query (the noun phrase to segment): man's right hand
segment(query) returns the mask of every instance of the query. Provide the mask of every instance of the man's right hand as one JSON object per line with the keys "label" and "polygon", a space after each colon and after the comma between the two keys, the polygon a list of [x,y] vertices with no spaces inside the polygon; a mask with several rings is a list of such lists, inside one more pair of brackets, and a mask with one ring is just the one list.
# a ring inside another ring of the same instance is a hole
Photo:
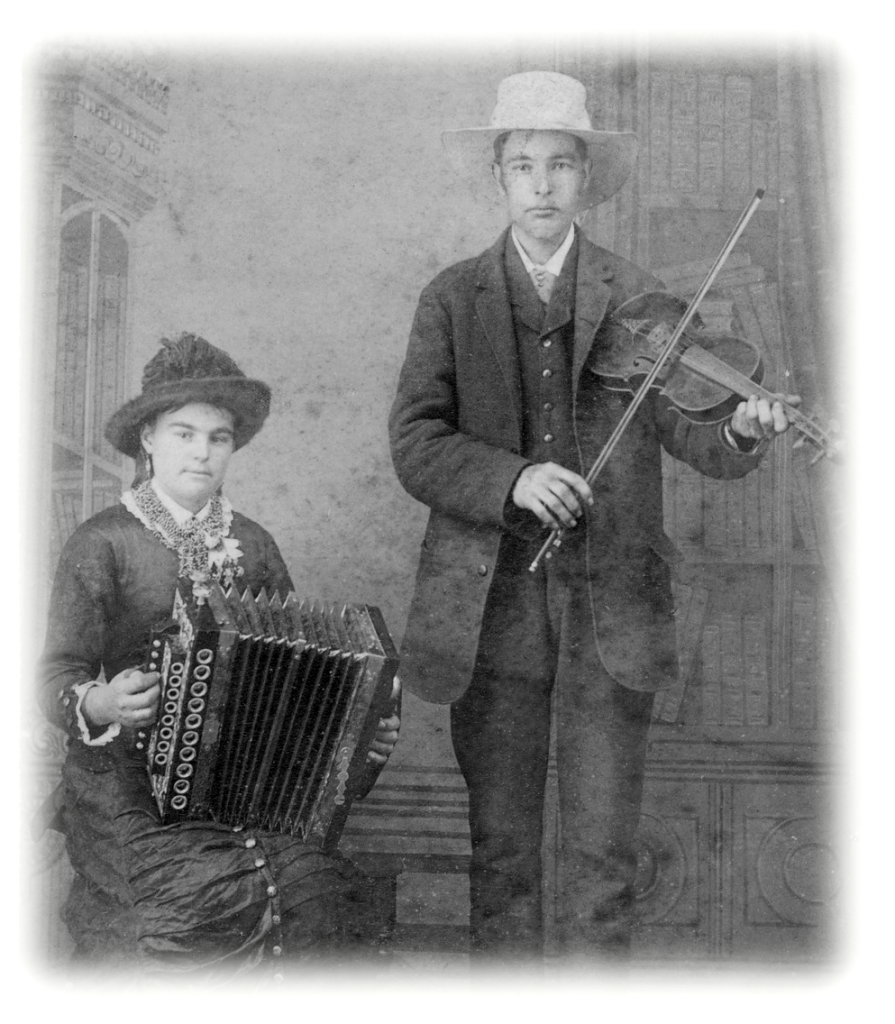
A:
{"label": "man's right hand", "polygon": [[512,493],[512,500],[517,507],[533,512],[544,525],[551,528],[574,527],[584,510],[584,504],[593,505],[593,495],[590,487],[581,476],[553,462],[529,465],[519,474]]}
{"label": "man's right hand", "polygon": [[128,728],[147,728],[156,722],[159,692],[159,672],[145,673],[134,667],[119,672],[107,685],[100,684],[89,689],[84,698],[83,710],[86,718],[94,726],[108,725],[116,722]]}

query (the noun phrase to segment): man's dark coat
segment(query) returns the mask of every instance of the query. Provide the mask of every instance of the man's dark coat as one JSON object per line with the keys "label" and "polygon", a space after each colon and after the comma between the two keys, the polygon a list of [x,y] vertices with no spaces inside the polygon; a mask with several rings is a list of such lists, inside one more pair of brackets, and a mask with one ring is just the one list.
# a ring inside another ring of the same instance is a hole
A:
{"label": "man's dark coat", "polygon": [[[520,472],[529,462],[522,453],[522,393],[516,341],[504,267],[506,232],[488,251],[442,271],[421,294],[390,420],[392,456],[400,482],[411,495],[431,508],[401,655],[403,684],[425,699],[440,703],[455,701],[468,687],[476,655],[482,617],[502,536],[508,531],[541,529],[534,516],[514,510],[509,496]],[[675,550],[663,530],[661,447],[703,473],[716,478],[739,478],[757,465],[758,456],[734,451],[723,439],[718,425],[692,424],[659,394],[645,400],[594,486],[595,506],[586,512],[586,566],[581,566],[580,583],[589,589],[596,638],[604,666],[622,686],[648,692],[670,685],[678,671],[669,565]],[[608,389],[587,365],[599,351],[601,326],[610,312],[633,296],[662,286],[628,261],[592,244],[577,230],[579,248],[575,299],[572,409],[578,464],[567,467],[585,476],[631,398]]]}

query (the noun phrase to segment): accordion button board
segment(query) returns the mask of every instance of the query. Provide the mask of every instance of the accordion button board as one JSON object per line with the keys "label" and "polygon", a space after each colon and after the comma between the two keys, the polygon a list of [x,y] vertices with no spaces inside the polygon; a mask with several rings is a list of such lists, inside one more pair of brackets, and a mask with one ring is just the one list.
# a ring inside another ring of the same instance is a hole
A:
{"label": "accordion button board", "polygon": [[310,602],[288,595],[226,591],[213,583],[203,604],[176,591],[171,621],[151,634],[146,669],[161,673],[159,717],[148,741],[147,758],[154,796],[163,822],[210,820],[233,826],[250,826],[320,841],[325,848],[335,847],[364,774],[367,754],[380,718],[393,713],[392,686],[399,659],[379,610],[375,606]]}

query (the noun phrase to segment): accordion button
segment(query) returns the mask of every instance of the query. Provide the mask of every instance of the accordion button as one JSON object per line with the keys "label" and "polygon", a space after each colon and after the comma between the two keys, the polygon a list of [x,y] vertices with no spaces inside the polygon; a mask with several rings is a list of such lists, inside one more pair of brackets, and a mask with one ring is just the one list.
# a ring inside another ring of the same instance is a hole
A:
{"label": "accordion button", "polygon": [[280,925],[281,921],[281,919],[280,915],[273,915],[272,918],[272,924],[276,926],[276,925]]}
{"label": "accordion button", "polygon": [[276,957],[282,956],[282,948],[279,946],[273,946],[272,949],[272,954]]}
{"label": "accordion button", "polygon": [[480,576],[486,576],[488,572],[488,567],[484,564],[479,566],[477,571]]}
{"label": "accordion button", "polygon": [[268,896],[272,897],[276,896],[277,892],[277,887],[272,885],[268,886],[266,891]]}
{"label": "accordion button", "polygon": [[254,862],[254,866],[259,869],[265,866],[266,861],[262,858],[257,858]]}
{"label": "accordion button", "polygon": [[250,837],[245,840],[245,847],[251,849],[256,845],[256,839],[254,838]]}
{"label": "accordion button", "polygon": [[145,746],[142,742],[137,742],[135,745],[137,750],[143,750]]}

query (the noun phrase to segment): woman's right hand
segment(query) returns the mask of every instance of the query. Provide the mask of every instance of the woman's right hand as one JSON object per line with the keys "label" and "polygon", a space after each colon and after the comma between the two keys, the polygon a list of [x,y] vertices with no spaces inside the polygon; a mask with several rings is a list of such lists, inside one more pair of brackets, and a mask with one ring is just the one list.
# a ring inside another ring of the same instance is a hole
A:
{"label": "woman's right hand", "polygon": [[96,727],[117,723],[129,728],[149,728],[156,720],[160,689],[158,672],[145,673],[134,667],[119,672],[108,684],[100,684],[89,689],[85,696],[82,710],[88,721]]}

